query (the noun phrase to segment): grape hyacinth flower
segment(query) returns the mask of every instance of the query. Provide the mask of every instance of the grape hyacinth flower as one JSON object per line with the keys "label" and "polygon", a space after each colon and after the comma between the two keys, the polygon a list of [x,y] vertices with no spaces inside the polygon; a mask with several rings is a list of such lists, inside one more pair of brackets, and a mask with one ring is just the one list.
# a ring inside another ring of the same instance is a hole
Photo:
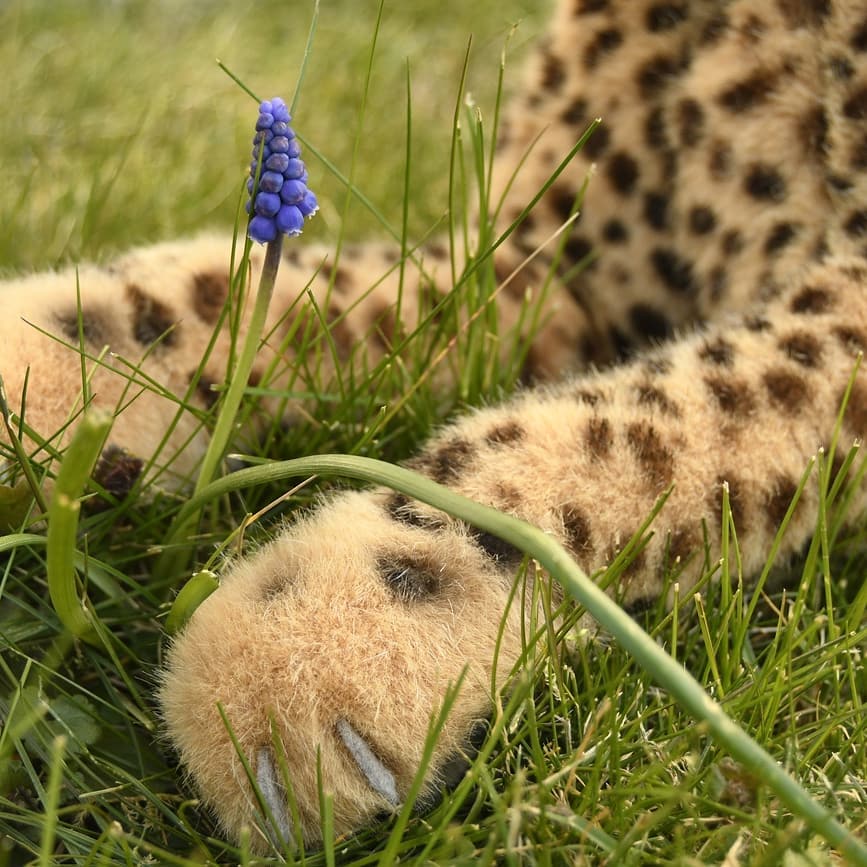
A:
{"label": "grape hyacinth flower", "polygon": [[[300,156],[301,148],[289,124],[291,117],[284,100],[276,97],[260,103],[254,139],[253,155],[247,187],[251,197],[246,209],[252,214],[247,231],[250,239],[266,245],[265,256],[246,334],[232,370],[227,371],[227,386],[220,399],[218,415],[198,475],[193,493],[194,499],[210,484],[221,463],[234,428],[236,418],[261,341],[280,263],[283,235],[294,236],[301,233],[304,221],[318,210],[317,198],[307,187],[308,173]],[[155,568],[157,575],[176,575],[186,564],[189,552],[181,546],[168,544]],[[175,543],[188,537],[197,518],[195,513],[173,525],[168,542]],[[172,615],[174,621],[181,622],[183,616],[177,612]],[[197,591],[191,595],[201,602]]]}
{"label": "grape hyacinth flower", "polygon": [[252,216],[247,233],[251,239],[260,243],[272,242],[281,234],[292,236],[300,234],[303,228],[304,219],[312,216],[318,209],[316,197],[308,188],[306,167],[300,158],[301,148],[290,125],[291,117],[284,100],[276,97],[260,103],[247,188],[252,197],[246,208]]}

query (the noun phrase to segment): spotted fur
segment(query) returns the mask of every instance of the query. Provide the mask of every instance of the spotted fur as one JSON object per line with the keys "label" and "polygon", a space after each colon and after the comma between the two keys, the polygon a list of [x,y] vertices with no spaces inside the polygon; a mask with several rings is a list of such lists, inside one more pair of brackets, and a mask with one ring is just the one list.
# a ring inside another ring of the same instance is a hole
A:
{"label": "spotted fur", "polygon": [[[525,296],[538,298],[545,323],[529,352],[527,378],[554,378],[591,364],[612,366],[526,391],[508,403],[475,412],[442,429],[408,465],[462,493],[526,519],[561,540],[588,572],[608,564],[635,533],[662,494],[670,492],[647,543],[613,592],[633,610],[660,596],[664,574],[677,570],[683,591],[695,581],[705,556],[719,557],[722,492],[726,490],[746,571],[759,570],[811,457],[830,446],[856,361],[867,343],[867,15],[860,0],[560,0],[502,130],[493,192],[505,194],[501,229],[512,223],[595,116],[605,122],[497,254],[497,275],[517,273],[497,308],[504,327],[517,323]],[[403,800],[418,766],[431,716],[462,672],[463,685],[437,745],[422,801],[449,780],[490,708],[490,683],[508,672],[521,652],[521,609],[509,596],[520,554],[497,539],[389,491],[343,493],[282,532],[261,553],[234,566],[172,646],[160,696],[169,734],[201,792],[232,836],[254,819],[254,798],[215,705],[220,702],[285,835],[291,832],[270,727],[283,743],[305,840],[319,839],[317,756],[324,785],[334,796],[334,829],[349,833]],[[90,388],[96,404],[119,408],[105,477],[127,481],[170,429],[167,447],[146,470],[177,486],[189,476],[206,443],[197,412],[210,401],[229,347],[223,328],[203,369],[199,362],[221,318],[228,291],[227,243],[210,238],[133,252],[108,269],[81,269],[81,316],[72,274],[27,278],[6,287],[0,366],[14,407],[29,367],[28,422],[43,433],[61,428],[81,387],[68,343],[104,357]],[[289,379],[294,359],[287,328],[310,308],[294,303],[306,285],[324,305],[340,363],[381,358],[396,334],[397,251],[383,244],[352,247],[334,267],[327,249],[295,245],[283,265],[260,364],[276,363]],[[411,323],[427,295],[449,290],[444,246],[434,240],[405,274],[402,318]],[[852,384],[837,452],[867,435],[867,373],[859,371]],[[569,217],[588,170],[595,175],[557,265],[559,281],[542,301],[537,296],[555,255],[544,242]],[[791,517],[780,551],[797,552],[815,527],[818,497],[808,485]],[[141,370],[166,391],[131,392],[123,372],[142,358]],[[864,491],[857,491],[851,514],[864,511]]]}

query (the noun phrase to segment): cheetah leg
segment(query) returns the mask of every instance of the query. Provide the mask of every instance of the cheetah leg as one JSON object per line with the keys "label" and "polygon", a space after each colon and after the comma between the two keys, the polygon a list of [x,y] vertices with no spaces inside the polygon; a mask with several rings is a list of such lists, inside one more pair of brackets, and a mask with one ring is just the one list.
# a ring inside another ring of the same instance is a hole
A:
{"label": "cheetah leg", "polygon": [[[392,804],[346,746],[340,725],[349,725],[376,775],[394,782],[398,798],[404,798],[419,765],[429,724],[449,687],[463,677],[461,689],[435,750],[428,787],[435,788],[439,771],[465,752],[472,726],[490,710],[490,684],[510,670],[521,652],[521,612],[507,603],[519,556],[502,543],[398,494],[374,490],[336,495],[317,512],[284,531],[270,546],[228,572],[218,590],[201,605],[171,649],[161,695],[168,732],[205,797],[232,835],[250,820],[251,794],[238,781],[237,758],[215,706],[221,703],[248,757],[270,743],[272,720],[283,743],[305,839],[319,838],[317,760],[326,788],[334,794],[335,833],[354,831]],[[530,391],[502,406],[477,411],[440,432],[410,465],[461,493],[524,518],[561,540],[589,573],[606,565],[646,518],[660,495],[672,489],[653,526],[653,536],[613,590],[627,606],[660,596],[666,570],[678,570],[682,591],[688,592],[704,563],[702,526],[709,532],[710,563],[720,555],[722,485],[726,484],[745,572],[759,571],[810,458],[833,442],[841,403],[851,383],[835,461],[867,433],[867,370],[852,378],[858,353],[867,345],[867,264],[858,258],[810,268],[775,301],[620,368],[568,381],[550,390]],[[816,525],[819,499],[814,471],[779,545],[781,556],[800,550]],[[863,487],[852,500],[851,518],[866,507]]]}

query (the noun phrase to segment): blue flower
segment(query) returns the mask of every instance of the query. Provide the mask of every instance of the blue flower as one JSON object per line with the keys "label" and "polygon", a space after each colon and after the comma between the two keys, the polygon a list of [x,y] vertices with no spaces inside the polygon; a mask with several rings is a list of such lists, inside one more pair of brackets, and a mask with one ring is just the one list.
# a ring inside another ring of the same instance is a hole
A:
{"label": "blue flower", "polygon": [[292,236],[301,234],[305,218],[311,217],[319,209],[316,197],[307,187],[308,176],[304,162],[300,158],[301,148],[290,125],[291,117],[284,100],[277,97],[260,103],[253,145],[252,159],[247,187],[251,197],[246,210],[252,214],[248,227],[248,236],[259,243],[273,242],[280,233]]}

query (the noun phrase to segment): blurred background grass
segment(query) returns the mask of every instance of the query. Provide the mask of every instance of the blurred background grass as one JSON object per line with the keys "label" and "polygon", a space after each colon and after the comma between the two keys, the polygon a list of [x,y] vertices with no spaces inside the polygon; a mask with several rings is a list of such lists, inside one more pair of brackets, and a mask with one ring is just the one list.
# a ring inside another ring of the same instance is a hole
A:
{"label": "blurred background grass", "polygon": [[[219,0],[13,0],[0,5],[0,62],[6,91],[0,118],[0,162],[5,176],[0,195],[0,271],[30,270],[107,254],[131,245],[216,227],[230,229],[248,156],[253,102],[214,62],[218,57],[263,99],[278,94],[292,98],[314,4],[268,0],[226,3]],[[410,204],[410,235],[420,236],[445,212],[446,164],[454,103],[468,35],[473,34],[469,90],[484,107],[491,104],[501,51],[514,22],[524,22],[510,43],[509,85],[513,89],[520,83],[520,59],[536,35],[547,6],[531,0],[478,0],[474,3],[415,1],[385,5],[359,156],[357,183],[390,220],[397,221],[402,209],[407,57],[413,94],[413,200]],[[295,127],[345,173],[349,169],[378,4],[375,0],[322,0],[313,50],[295,116]],[[335,237],[344,200],[341,185],[311,158],[311,177],[322,202],[322,218],[311,224],[311,235]],[[349,238],[381,234],[368,214],[356,206],[345,229]]]}

